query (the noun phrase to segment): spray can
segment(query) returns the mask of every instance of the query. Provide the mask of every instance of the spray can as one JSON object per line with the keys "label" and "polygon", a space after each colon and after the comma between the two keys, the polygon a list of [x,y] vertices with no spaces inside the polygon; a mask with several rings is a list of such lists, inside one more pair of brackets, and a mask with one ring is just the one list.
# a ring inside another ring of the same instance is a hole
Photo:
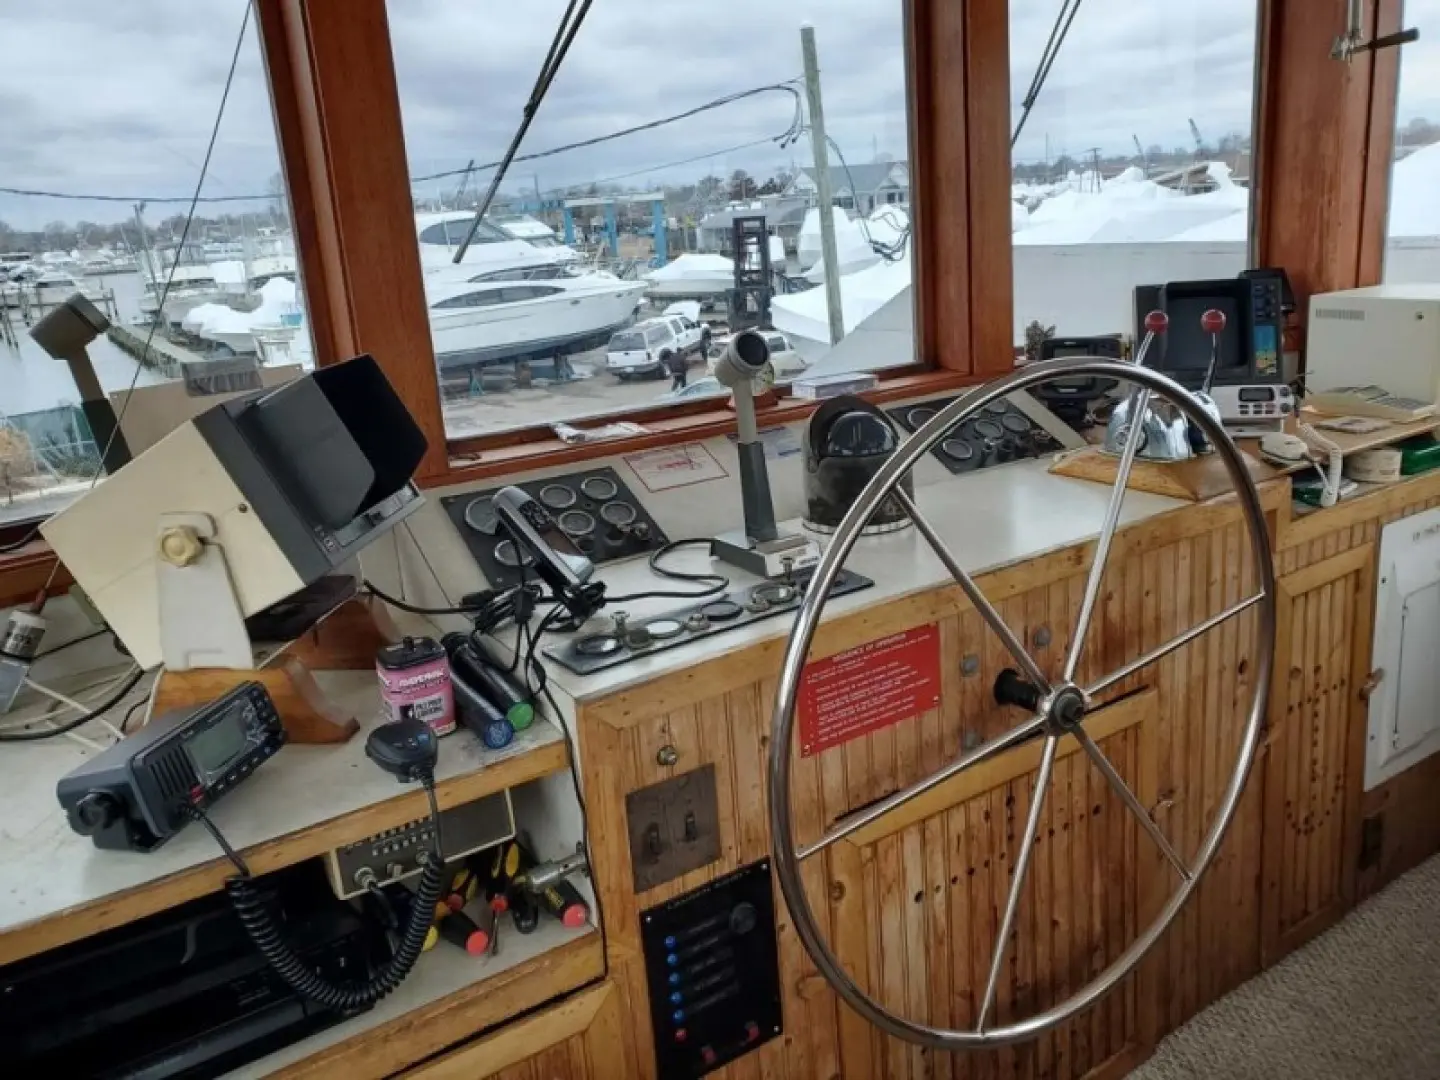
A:
{"label": "spray can", "polygon": [[455,729],[456,719],[448,658],[443,647],[434,639],[426,637],[406,637],[400,643],[383,647],[377,653],[376,667],[384,707],[391,720],[418,719],[428,724],[437,735],[446,735]]}

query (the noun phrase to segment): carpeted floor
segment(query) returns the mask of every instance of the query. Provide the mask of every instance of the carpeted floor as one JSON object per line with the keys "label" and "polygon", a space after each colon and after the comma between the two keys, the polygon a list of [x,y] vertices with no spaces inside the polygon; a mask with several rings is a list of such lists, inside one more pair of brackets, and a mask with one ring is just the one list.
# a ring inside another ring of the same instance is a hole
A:
{"label": "carpeted floor", "polygon": [[1346,917],[1340,924],[1200,1014],[1164,1040],[1152,1058],[1131,1074],[1132,1080],[1436,1080],[1440,1077],[1440,859],[1438,855],[1403,877]]}

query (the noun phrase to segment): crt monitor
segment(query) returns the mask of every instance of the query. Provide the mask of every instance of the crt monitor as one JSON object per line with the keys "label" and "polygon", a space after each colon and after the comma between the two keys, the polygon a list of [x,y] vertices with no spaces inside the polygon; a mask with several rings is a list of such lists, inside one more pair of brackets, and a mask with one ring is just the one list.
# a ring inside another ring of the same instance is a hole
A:
{"label": "crt monitor", "polygon": [[251,616],[340,568],[420,505],[423,499],[411,479],[426,450],[425,437],[372,357],[361,356],[274,388],[264,389],[225,402],[184,423],[42,526],[43,534],[137,661],[146,668],[161,662],[155,539],[160,516],[178,512],[207,515],[213,524],[242,616]]}
{"label": "crt monitor", "polygon": [[1214,337],[1200,326],[1203,313],[1214,308],[1225,316],[1226,326],[1219,336],[1214,385],[1268,384],[1280,381],[1278,358],[1281,328],[1280,279],[1276,276],[1251,276],[1232,279],[1172,282],[1158,286],[1138,286],[1135,291],[1137,345],[1144,337],[1144,317],[1152,310],[1163,310],[1170,320],[1167,332],[1159,337],[1148,356],[1145,365],[1170,376],[1189,389],[1200,389],[1211,360]]}

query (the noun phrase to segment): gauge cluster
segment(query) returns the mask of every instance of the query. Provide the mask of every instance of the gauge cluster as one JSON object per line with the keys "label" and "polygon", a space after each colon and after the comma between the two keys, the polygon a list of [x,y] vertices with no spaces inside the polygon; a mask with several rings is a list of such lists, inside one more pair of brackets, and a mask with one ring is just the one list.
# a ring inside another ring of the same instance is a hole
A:
{"label": "gauge cluster", "polygon": [[[1064,449],[1062,441],[1010,400],[1003,399],[989,404],[978,414],[964,421],[933,447],[931,454],[953,473],[961,474],[1013,461],[1039,457]],[[949,397],[889,409],[889,415],[908,432],[913,433],[956,399]]]}
{"label": "gauge cluster", "polygon": [[[655,551],[667,543],[668,538],[612,468],[606,467],[516,484],[543,505],[576,548],[596,565]],[[497,588],[518,584],[523,574],[530,578],[531,556],[516,546],[513,538],[505,534],[491,501],[498,488],[445,497],[440,501],[488,581]]]}

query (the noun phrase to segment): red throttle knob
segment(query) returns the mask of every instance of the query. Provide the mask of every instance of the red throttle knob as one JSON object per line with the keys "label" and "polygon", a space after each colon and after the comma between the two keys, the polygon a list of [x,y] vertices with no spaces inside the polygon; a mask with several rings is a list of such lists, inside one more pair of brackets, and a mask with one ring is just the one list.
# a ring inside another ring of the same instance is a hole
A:
{"label": "red throttle knob", "polygon": [[1217,309],[1208,309],[1202,314],[1201,325],[1204,332],[1208,334],[1219,334],[1226,328],[1227,322],[1225,314]]}
{"label": "red throttle knob", "polygon": [[1168,317],[1163,311],[1153,310],[1145,317],[1144,324],[1146,331],[1156,334],[1164,334],[1168,328]]}

